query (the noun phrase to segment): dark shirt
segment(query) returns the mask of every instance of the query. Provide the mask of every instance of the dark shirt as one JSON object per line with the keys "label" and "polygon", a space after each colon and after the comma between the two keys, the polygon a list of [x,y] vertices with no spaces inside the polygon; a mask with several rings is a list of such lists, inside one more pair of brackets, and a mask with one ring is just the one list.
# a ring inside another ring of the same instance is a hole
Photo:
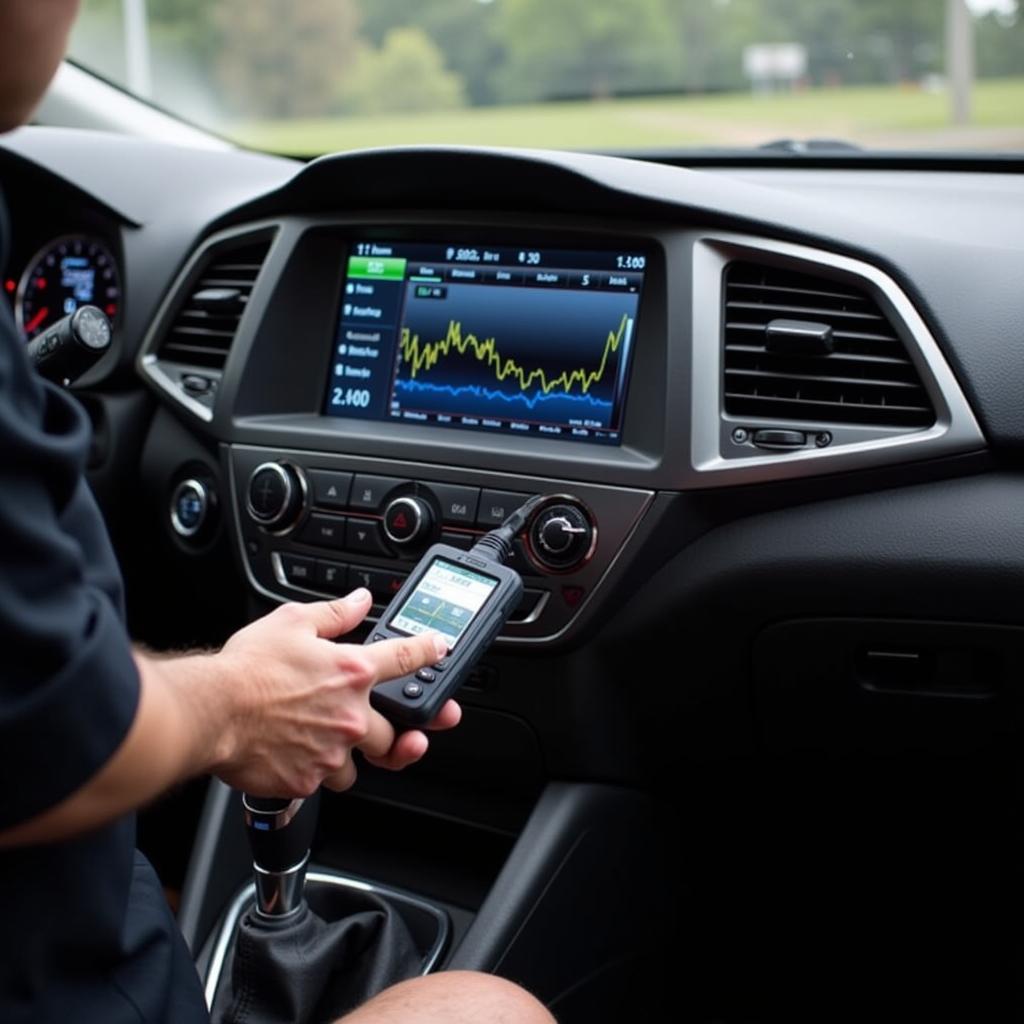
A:
{"label": "dark shirt", "polygon": [[[75,792],[107,762],[125,738],[136,711],[140,686],[124,624],[122,582],[104,524],[83,476],[90,435],[89,419],[73,397],[40,379],[29,366],[7,302],[0,297],[0,699],[0,830],[28,820]],[[135,819],[133,815],[69,841],[0,851],[0,1022],[190,1022],[207,1020],[198,978],[151,867],[134,849]],[[0,201],[0,269],[5,265],[6,219]]]}

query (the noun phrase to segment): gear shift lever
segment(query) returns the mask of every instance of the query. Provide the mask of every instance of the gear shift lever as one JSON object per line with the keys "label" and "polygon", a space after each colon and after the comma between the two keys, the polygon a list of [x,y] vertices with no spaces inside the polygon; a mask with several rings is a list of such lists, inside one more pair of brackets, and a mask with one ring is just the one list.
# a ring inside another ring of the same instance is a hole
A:
{"label": "gear shift lever", "polygon": [[215,1024],[316,1024],[333,1021],[389,985],[419,973],[422,957],[402,915],[380,896],[359,889],[313,885],[306,900],[305,877],[318,815],[319,793],[305,800],[272,799],[241,795],[246,829],[253,855],[257,902],[238,924],[230,954],[231,971],[214,996],[211,1012]]}
{"label": "gear shift lever", "polygon": [[256,891],[256,912],[264,917],[279,920],[295,915],[304,906],[304,887],[306,870],[318,816],[319,796],[319,792],[306,799],[261,798],[244,793],[242,799],[246,829],[252,852]]}

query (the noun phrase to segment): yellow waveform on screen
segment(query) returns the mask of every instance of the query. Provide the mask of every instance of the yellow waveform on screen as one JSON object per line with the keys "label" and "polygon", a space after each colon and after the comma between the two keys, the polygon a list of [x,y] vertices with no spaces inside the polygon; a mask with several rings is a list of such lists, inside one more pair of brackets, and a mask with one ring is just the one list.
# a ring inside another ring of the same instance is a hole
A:
{"label": "yellow waveform on screen", "polygon": [[421,372],[430,370],[443,358],[455,352],[463,356],[468,352],[491,369],[499,383],[513,377],[524,393],[536,386],[546,395],[560,386],[567,394],[577,382],[582,393],[587,393],[592,385],[602,380],[610,357],[617,351],[623,339],[629,320],[628,314],[624,314],[617,330],[609,332],[598,367],[591,371],[582,368],[567,370],[550,379],[544,369],[538,368],[527,371],[511,358],[503,358],[497,348],[495,337],[480,341],[474,333],[463,336],[461,322],[451,319],[445,338],[425,345],[407,326],[402,329],[400,346],[403,363],[409,367],[409,376],[414,379]]}

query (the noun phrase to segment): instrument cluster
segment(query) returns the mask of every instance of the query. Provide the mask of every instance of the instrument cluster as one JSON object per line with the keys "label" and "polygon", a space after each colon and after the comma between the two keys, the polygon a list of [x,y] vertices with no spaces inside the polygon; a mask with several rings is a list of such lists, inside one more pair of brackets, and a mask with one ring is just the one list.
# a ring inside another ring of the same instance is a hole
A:
{"label": "instrument cluster", "polygon": [[3,289],[12,304],[17,325],[25,341],[29,341],[83,305],[93,305],[101,308],[116,328],[123,305],[121,275],[117,260],[108,243],[90,234],[67,234],[48,240],[18,267],[15,254],[3,283]]}

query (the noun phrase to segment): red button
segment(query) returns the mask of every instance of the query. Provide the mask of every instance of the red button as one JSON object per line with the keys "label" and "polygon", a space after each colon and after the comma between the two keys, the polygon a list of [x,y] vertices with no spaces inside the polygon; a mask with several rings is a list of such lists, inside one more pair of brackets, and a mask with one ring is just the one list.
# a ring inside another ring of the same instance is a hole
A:
{"label": "red button", "polygon": [[583,587],[577,586],[562,586],[562,598],[568,608],[574,608],[578,606],[582,600],[585,592]]}

